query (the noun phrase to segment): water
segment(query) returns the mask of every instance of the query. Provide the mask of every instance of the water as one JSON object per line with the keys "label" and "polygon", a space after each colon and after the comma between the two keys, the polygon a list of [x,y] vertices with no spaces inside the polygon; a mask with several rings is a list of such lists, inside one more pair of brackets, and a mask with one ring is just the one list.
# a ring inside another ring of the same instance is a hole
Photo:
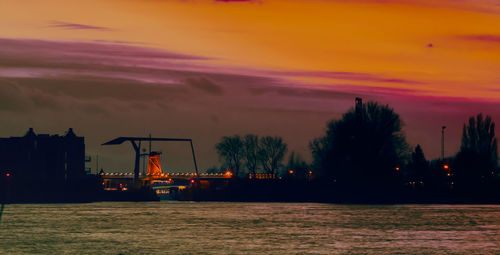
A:
{"label": "water", "polygon": [[494,205],[346,205],[278,203],[210,203],[164,202],[64,204],[34,204],[6,205],[0,226],[0,254],[500,254],[500,206]]}

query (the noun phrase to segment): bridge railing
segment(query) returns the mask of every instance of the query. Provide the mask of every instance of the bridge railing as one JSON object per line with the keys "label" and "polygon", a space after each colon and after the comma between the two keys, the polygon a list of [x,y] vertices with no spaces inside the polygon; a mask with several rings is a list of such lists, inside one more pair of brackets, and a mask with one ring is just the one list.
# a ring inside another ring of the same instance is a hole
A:
{"label": "bridge railing", "polygon": [[[143,174],[139,174],[139,177],[146,178],[159,178],[166,177],[164,178],[173,177],[196,177],[196,173],[185,173],[179,172],[181,173],[171,173]],[[122,177],[126,178],[127,177],[133,178],[134,174],[135,173],[125,172],[112,172],[108,173],[101,173],[101,176],[110,178],[114,177],[118,177],[118,178]],[[220,178],[227,178],[231,177],[226,174],[222,173],[200,173],[199,176],[201,178],[205,177]]]}

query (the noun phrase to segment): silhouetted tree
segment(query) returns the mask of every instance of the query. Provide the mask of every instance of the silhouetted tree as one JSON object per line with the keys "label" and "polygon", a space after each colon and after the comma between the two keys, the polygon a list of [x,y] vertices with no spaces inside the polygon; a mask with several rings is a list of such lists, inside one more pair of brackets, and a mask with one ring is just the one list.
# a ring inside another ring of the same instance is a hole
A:
{"label": "silhouetted tree", "polygon": [[408,166],[410,173],[412,181],[415,181],[417,185],[419,185],[424,182],[424,180],[429,170],[429,163],[426,159],[422,149],[420,145],[416,145],[414,152],[412,153],[411,160]]}
{"label": "silhouetted tree", "polygon": [[225,170],[221,167],[222,168],[218,168],[214,166],[212,167],[207,169],[206,172],[206,173],[211,174],[217,174],[225,172],[223,171]]}
{"label": "silhouetted tree", "polygon": [[239,173],[240,168],[243,157],[243,143],[241,138],[239,135],[235,135],[231,137],[225,136],[221,138],[221,141],[216,145],[216,149],[220,157],[224,161],[223,164],[227,165],[230,169],[235,177],[237,177]]}
{"label": "silhouetted tree", "polygon": [[399,116],[388,105],[382,106],[373,101],[366,104],[357,105],[356,109],[352,108],[339,120],[333,120],[328,123],[326,136],[313,140],[310,144],[313,156],[313,166],[321,171],[322,177],[331,178],[344,183],[385,183],[394,182],[398,171],[394,170],[404,162],[408,154],[408,147],[401,129],[403,124]]}
{"label": "silhouetted tree", "polygon": [[258,136],[250,134],[247,134],[243,139],[243,153],[245,160],[245,164],[249,172],[255,175],[258,166],[259,158],[259,143]]}
{"label": "silhouetted tree", "polygon": [[[293,171],[292,176],[299,179],[309,179],[311,175],[309,172],[310,171],[309,166],[302,158],[299,154],[292,151],[290,154],[288,161],[287,167],[287,171],[292,171]],[[289,172],[287,173],[290,174]]]}
{"label": "silhouetted tree", "polygon": [[259,148],[260,146],[259,155],[259,159],[266,173],[275,174],[277,169],[281,166],[282,161],[287,150],[287,145],[283,141],[281,137],[275,137],[267,136],[261,138],[259,142]]}
{"label": "silhouetted tree", "polygon": [[482,114],[479,114],[475,117],[470,117],[468,123],[464,124],[463,128],[462,141],[460,151],[457,155],[454,165],[454,170],[458,187],[462,185],[468,186],[471,185],[477,185],[488,180],[494,173],[498,166],[498,155],[497,140],[495,137],[495,124],[489,115],[484,118]]}
{"label": "silhouetted tree", "polygon": [[451,191],[452,191],[453,176],[450,176],[454,171],[454,167],[449,167],[449,169],[444,169],[444,161],[447,164],[454,161],[454,157],[449,157],[442,160],[441,158],[430,161],[429,167],[429,171],[426,173],[424,183],[425,189],[430,192],[437,195],[445,195]]}

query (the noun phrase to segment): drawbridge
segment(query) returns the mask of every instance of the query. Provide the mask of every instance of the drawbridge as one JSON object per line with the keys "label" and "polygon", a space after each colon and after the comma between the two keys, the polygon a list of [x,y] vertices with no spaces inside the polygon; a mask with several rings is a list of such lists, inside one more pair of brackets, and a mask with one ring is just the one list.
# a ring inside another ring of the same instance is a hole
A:
{"label": "drawbridge", "polygon": [[119,137],[101,145],[119,145],[125,142],[130,142],[135,152],[134,177],[135,180],[139,180],[140,172],[140,168],[141,144],[144,140],[149,142],[150,151],[148,159],[148,175],[155,175],[162,174],[160,159],[160,153],[151,151],[151,144],[153,141],[162,142],[189,142],[191,149],[193,160],[195,172],[195,177],[199,180],[199,175],[197,165],[195,153],[193,144],[192,139],[184,138],[164,138],[154,137],[148,136],[150,137]]}

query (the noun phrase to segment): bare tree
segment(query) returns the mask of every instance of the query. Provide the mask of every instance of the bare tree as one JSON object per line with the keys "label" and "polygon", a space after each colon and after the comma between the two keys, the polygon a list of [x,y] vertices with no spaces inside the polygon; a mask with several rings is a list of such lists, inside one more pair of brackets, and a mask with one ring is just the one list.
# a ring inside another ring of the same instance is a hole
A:
{"label": "bare tree", "polygon": [[218,153],[220,157],[233,173],[236,178],[239,173],[240,168],[243,157],[243,143],[241,138],[239,135],[235,135],[231,137],[225,136],[221,138],[221,141],[215,146]]}
{"label": "bare tree", "polygon": [[259,158],[261,163],[263,167],[266,172],[271,174],[275,174],[277,169],[281,166],[281,163],[287,150],[287,145],[283,141],[281,137],[275,137],[267,136],[261,138],[259,144],[260,149],[259,152]]}
{"label": "bare tree", "polygon": [[250,173],[251,173],[255,176],[259,160],[259,143],[258,136],[250,134],[247,134],[243,139],[243,153],[245,160],[245,164],[249,172]]}

